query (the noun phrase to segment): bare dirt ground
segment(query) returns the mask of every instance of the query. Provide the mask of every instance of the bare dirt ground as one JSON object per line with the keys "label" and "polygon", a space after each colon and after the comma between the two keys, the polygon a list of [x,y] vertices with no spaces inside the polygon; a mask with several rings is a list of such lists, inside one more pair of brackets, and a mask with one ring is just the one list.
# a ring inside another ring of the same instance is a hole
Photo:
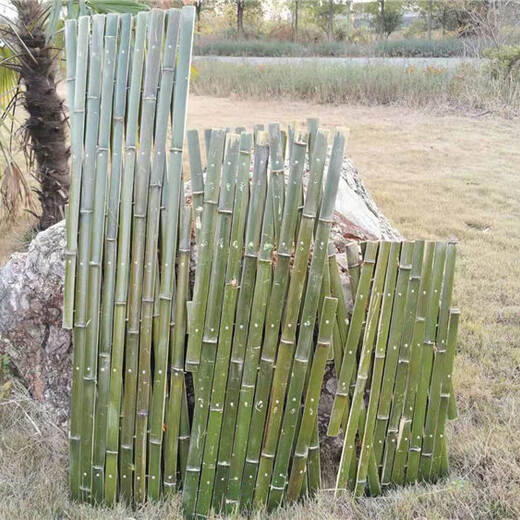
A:
{"label": "bare dirt ground", "polygon": [[[450,426],[451,478],[435,485],[421,485],[393,490],[383,497],[354,502],[348,498],[338,500],[325,490],[316,501],[296,506],[274,515],[282,520],[366,518],[375,519],[518,519],[520,515],[520,418],[520,253],[520,121],[487,117],[479,119],[452,115],[439,115],[393,107],[368,107],[317,105],[298,102],[250,101],[191,96],[187,128],[250,126],[256,123],[303,121],[308,117],[319,117],[324,127],[347,126],[351,131],[348,151],[380,208],[408,238],[445,239],[456,237],[460,242],[454,295],[462,313],[455,381],[460,418]],[[66,466],[66,441],[52,428],[52,421],[18,390],[0,405],[0,518],[179,518],[179,501],[162,503],[135,511],[95,509],[70,503],[67,493]],[[28,226],[21,221],[9,229],[0,225],[0,263],[20,244],[16,237]],[[255,518],[266,518],[261,512]]]}

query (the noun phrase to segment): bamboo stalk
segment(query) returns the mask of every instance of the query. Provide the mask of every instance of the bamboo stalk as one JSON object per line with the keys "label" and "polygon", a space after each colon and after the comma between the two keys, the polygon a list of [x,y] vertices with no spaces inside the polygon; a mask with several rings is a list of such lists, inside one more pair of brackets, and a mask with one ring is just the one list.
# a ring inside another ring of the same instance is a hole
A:
{"label": "bamboo stalk", "polygon": [[[156,287],[158,238],[163,176],[165,164],[166,138],[168,123],[168,114],[173,86],[175,59],[174,53],[164,53],[162,63],[158,70],[160,81],[157,89],[158,93],[153,92],[153,107],[149,109],[155,111],[154,149],[148,152],[151,156],[151,170],[149,174],[148,197],[147,207],[143,208],[146,213],[144,253],[143,257],[144,264],[142,272],[141,315],[139,327],[139,343],[134,450],[134,499],[137,503],[144,502],[146,497],[147,465],[147,437],[151,379],[152,340],[154,305],[154,295]],[[163,47],[164,13],[150,29],[157,31],[149,37],[149,48]],[[168,31],[164,44],[170,47],[175,46],[177,39],[178,14],[170,11],[169,16]],[[160,55],[153,55],[148,54],[148,61],[160,59]],[[145,76],[145,88],[149,77]]]}
{"label": "bamboo stalk", "polygon": [[379,404],[374,439],[374,451],[377,464],[381,463],[384,451],[384,442],[387,432],[387,427],[390,416],[393,389],[399,357],[399,347],[404,324],[408,288],[412,266],[413,242],[404,242],[402,245],[392,312],[392,316],[388,340],[386,357],[381,390],[381,398]]}
{"label": "bamboo stalk", "polygon": [[354,303],[356,296],[357,289],[359,282],[360,271],[359,250],[359,246],[357,242],[349,242],[346,247],[346,255],[347,259],[348,271],[350,282],[350,288],[352,300]]}
{"label": "bamboo stalk", "polygon": [[[90,17],[84,17],[78,21],[78,42],[79,48],[76,72],[74,103],[74,108],[72,116],[71,141],[72,163],[71,184],[67,217],[67,245],[65,271],[64,310],[64,328],[71,328],[74,317],[74,307],[82,307],[82,302],[74,302],[75,290],[76,260],[78,240],[78,223],[80,207],[80,193],[82,182],[83,154],[82,156],[85,117],[85,101],[89,47]],[[80,483],[81,477],[80,458],[82,385],[84,358],[84,348],[74,341],[71,411],[69,439],[70,452],[69,459],[69,478],[72,497],[76,499],[80,498]]]}
{"label": "bamboo stalk", "polygon": [[419,291],[419,296],[413,332],[412,349],[411,348],[408,378],[405,394],[403,412],[400,423],[398,436],[397,449],[394,459],[392,477],[392,481],[397,484],[403,484],[405,479],[405,469],[408,456],[408,448],[410,443],[411,427],[416,393],[421,363],[425,321],[429,291],[430,291],[432,266],[434,247],[433,242],[428,242],[425,247],[425,251]]}
{"label": "bamboo stalk", "polygon": [[391,319],[401,244],[393,241],[390,246],[384,286],[382,303],[376,341],[368,406],[366,411],[365,426],[363,435],[356,479],[356,495],[361,495],[365,489],[368,475],[371,474],[370,482],[372,482],[371,491],[377,491],[373,488],[374,480],[379,484],[379,477],[376,463],[375,474],[371,465],[371,460],[375,461],[373,446],[373,437],[375,428],[383,371],[386,355],[386,351]]}
{"label": "bamboo stalk", "polygon": [[[364,422],[360,421],[366,384],[369,377],[369,371],[371,366],[372,356],[377,330],[381,305],[383,298],[383,288],[390,250],[390,242],[382,242],[379,249],[372,287],[370,296],[368,313],[360,355],[359,366],[347,424],[346,427],[343,448],[336,483],[336,494],[347,487],[349,474],[352,470],[351,465],[355,460],[355,439],[358,429],[364,429]],[[360,431],[360,438],[364,436]],[[368,258],[365,257],[365,264]]]}
{"label": "bamboo stalk", "polygon": [[[174,69],[175,76],[172,114],[171,112],[172,132],[168,162],[168,179],[167,183],[164,248],[161,252],[161,279],[159,301],[159,342],[157,346],[154,367],[152,398],[150,408],[150,427],[148,449],[149,454],[148,467],[148,497],[153,500],[159,498],[161,489],[163,429],[166,396],[167,374],[170,344],[174,337],[171,331],[171,322],[174,318],[176,310],[172,305],[175,282],[175,269],[180,211],[184,204],[182,170],[182,157],[186,120],[195,14],[195,10],[192,6],[182,8],[179,22],[175,11],[169,10],[168,30],[165,54],[174,55],[178,35],[179,45],[176,66],[171,55],[163,69]],[[171,100],[171,92],[164,98]],[[180,30],[176,27],[180,23]]]}
{"label": "bamboo stalk", "polygon": [[319,118],[307,118],[307,125],[309,140],[308,150],[309,152],[309,157],[312,157],[316,141],[316,136],[319,126]]}
{"label": "bamboo stalk", "polygon": [[[207,229],[204,218],[201,236],[202,244],[208,243],[212,250],[212,260],[207,297],[206,315],[200,322],[197,316],[191,318],[191,324],[202,322],[203,330],[199,367],[196,375],[198,379],[196,397],[188,456],[188,463],[182,501],[184,514],[188,518],[195,518],[199,478],[202,471],[203,453],[208,420],[220,321],[225,277],[225,267],[229,250],[236,179],[238,165],[239,135],[230,133],[226,136],[225,131],[220,131],[222,138],[214,130],[211,140],[207,186],[211,181],[210,171],[214,169],[218,179],[222,162],[222,148],[218,140],[226,138],[226,147],[218,207],[218,213],[215,232],[210,235],[205,233]],[[210,195],[205,198],[205,205],[214,203]],[[195,289],[200,278],[201,271],[198,270],[195,282]],[[216,184],[215,197],[218,192],[218,180]],[[192,313],[198,311],[192,306]]]}
{"label": "bamboo stalk", "polygon": [[300,424],[299,431],[293,458],[293,462],[287,492],[287,501],[294,501],[299,497],[303,481],[305,477],[305,468],[308,458],[310,445],[316,429],[316,421],[321,390],[328,352],[331,341],[337,303],[337,298],[325,297],[323,303],[317,344],[312,363],[302,419]]}
{"label": "bamboo stalk", "polygon": [[[137,414],[144,417],[148,409],[142,409],[143,400],[138,383],[138,374],[139,358],[142,354],[139,349],[140,337],[140,320],[141,316],[146,242],[147,210],[149,195],[150,167],[156,110],[157,92],[159,84],[160,63],[164,22],[163,11],[155,9],[150,12],[145,72],[142,96],[142,106],[140,122],[139,147],[134,180],[134,204],[132,220],[132,226],[130,282],[128,300],[128,319],[126,335],[125,368],[122,423],[121,431],[120,468],[122,478],[121,483],[121,495],[128,500],[132,500],[132,483],[133,479],[137,496],[141,493],[145,484],[142,480],[141,461],[137,460],[138,466],[134,466],[134,439]],[[140,447],[136,444],[138,457]],[[141,394],[138,403],[137,394]]]}
{"label": "bamboo stalk", "polygon": [[255,148],[250,207],[246,226],[245,249],[235,323],[233,341],[228,376],[224,413],[222,421],[222,433],[220,440],[213,503],[217,512],[221,509],[227,487],[232,450],[233,436],[229,433],[234,431],[236,422],[237,405],[239,397],[240,384],[248,332],[261,229],[266,194],[267,178],[268,152],[267,140],[259,142]]}
{"label": "bamboo stalk", "polygon": [[283,151],[279,124],[275,123],[268,124],[270,154],[271,182],[273,183],[272,198],[274,221],[275,240],[277,244],[280,234],[280,230],[283,217],[285,190],[285,181],[284,177],[285,163],[283,156]]}
{"label": "bamboo stalk", "polygon": [[122,155],[124,135],[124,119],[126,108],[127,86],[129,63],[131,29],[132,19],[130,13],[120,17],[120,31],[114,99],[114,107],[112,116],[113,138],[112,136],[111,168],[106,216],[105,245],[103,272],[103,286],[98,363],[98,396],[96,406],[94,441],[93,470],[99,472],[100,476],[93,480],[93,492],[95,500],[99,502],[103,499],[105,480],[105,460],[108,406],[110,395],[110,373],[115,295],[115,285],[117,258],[117,242],[119,219],[119,210],[122,164]]}
{"label": "bamboo stalk", "polygon": [[444,477],[447,473],[447,451],[445,439],[445,426],[448,408],[449,394],[452,388],[452,377],[453,367],[456,351],[456,343],[459,319],[459,309],[452,308],[450,312],[447,338],[446,345],[446,354],[444,372],[444,377],[441,386],[441,400],[435,437],[431,475],[432,478]]}
{"label": "bamboo stalk", "polygon": [[[225,499],[226,509],[228,513],[236,509],[239,505],[242,472],[247,448],[247,441],[254,397],[259,360],[261,352],[264,325],[272,278],[272,271],[271,266],[274,247],[275,206],[274,196],[275,184],[269,183],[263,219],[260,247],[257,263],[257,271],[251,309],[251,322],[248,335],[241,382],[235,431],[230,466],[228,487]],[[257,142],[263,139],[267,140],[269,136],[258,133]],[[198,510],[199,513],[205,513],[205,510]]]}
{"label": "bamboo stalk", "polygon": [[410,353],[413,348],[413,330],[415,321],[424,253],[424,241],[416,241],[413,246],[412,266],[408,285],[402,335],[400,341],[398,365],[393,394],[393,400],[384,451],[381,481],[383,487],[391,484],[393,464],[398,442],[399,425],[403,411],[404,397],[408,378],[410,359]]}
{"label": "bamboo stalk", "polygon": [[249,173],[251,161],[252,133],[243,133],[240,138],[239,160],[230,244],[230,250],[226,270],[226,276],[216,360],[215,365],[207,432],[204,451],[201,480],[205,485],[200,487],[197,506],[198,510],[209,510],[211,503],[215,478],[216,466],[224,406],[233,331],[233,325],[239,288],[238,282],[240,274],[245,228],[249,198]]}
{"label": "bamboo stalk", "polygon": [[[278,255],[266,321],[266,330],[261,355],[257,389],[254,401],[254,407],[249,434],[248,447],[242,481],[241,499],[240,503],[242,508],[248,508],[253,496],[256,476],[262,444],[262,439],[270,392],[279,333],[283,307],[280,302],[285,300],[289,276],[289,267],[294,235],[297,222],[297,210],[300,199],[300,189],[304,166],[306,145],[306,135],[297,135],[297,141],[292,145],[293,154],[290,162],[288,183],[277,253]],[[295,258],[295,270],[306,272],[311,236],[306,239],[302,234]],[[289,289],[288,301],[299,308],[303,286],[299,287],[299,295],[295,283],[293,289]],[[308,204],[309,218],[315,213],[316,209],[312,202],[316,198],[309,192]],[[323,172],[322,163],[316,161],[311,175],[321,177]]]}
{"label": "bamboo stalk", "polygon": [[182,406],[185,399],[184,362],[184,351],[186,331],[186,301],[188,293],[189,283],[190,249],[191,212],[189,207],[185,206],[182,213],[179,246],[179,259],[177,283],[175,298],[175,320],[173,347],[170,351],[170,369],[171,375],[169,397],[167,405],[166,431],[164,441],[164,474],[163,481],[165,493],[170,493],[180,487],[177,477],[177,472],[179,449],[179,439],[181,424]]}
{"label": "bamboo stalk", "polygon": [[[71,235],[75,235],[75,239],[77,242],[77,224],[74,231],[71,228],[72,223],[68,213],[68,204],[65,211],[66,221],[66,227],[67,247],[65,253],[66,258],[65,269],[65,284],[63,314],[62,327],[68,329],[72,329],[73,323],[74,301],[73,279],[75,275],[75,265],[70,249],[74,239]],[[68,19],[65,24],[66,60],[66,75],[70,121],[74,116],[74,101],[76,72],[77,64],[76,60],[77,50],[77,24],[76,20]],[[74,210],[76,216],[78,209],[76,204]],[[71,142],[71,149],[74,147]],[[74,258],[75,260],[75,253],[73,253]],[[70,183],[73,184],[73,179]]]}
{"label": "bamboo stalk", "polygon": [[[88,22],[84,18],[83,26],[79,35],[77,35],[77,21],[68,19],[65,26],[68,98],[70,118],[72,126],[71,131],[71,148],[72,158],[71,181],[66,219],[66,230],[67,244],[65,252],[65,279],[63,317],[63,328],[72,330],[74,317],[74,288],[76,269],[78,219],[80,200],[81,174],[82,158],[81,154],[83,139],[85,110],[85,93],[88,58]],[[76,111],[75,100],[75,91],[79,90],[79,102],[78,111]],[[78,36],[80,40],[80,53],[77,52],[77,46]],[[76,59],[77,55],[80,59],[79,67]]]}
{"label": "bamboo stalk", "polygon": [[202,224],[202,215],[204,204],[204,185],[202,163],[200,147],[199,134],[198,130],[191,130],[187,132],[187,139],[189,159],[192,196],[192,201],[194,217],[193,216],[195,231],[196,241],[199,242],[199,237]]}
{"label": "bamboo stalk", "polygon": [[141,87],[145,46],[146,27],[148,19],[148,13],[139,13],[137,16],[131,72],[130,89],[128,96],[128,109],[126,125],[124,169],[121,184],[121,196],[118,240],[117,263],[114,310],[114,324],[112,344],[110,388],[110,393],[107,417],[107,433],[105,478],[105,500],[108,505],[113,504],[116,498],[118,483],[118,473],[120,418],[122,390],[123,360],[125,344],[125,335],[127,308],[128,276],[130,269],[130,244],[135,162],[139,111],[141,102]]}
{"label": "bamboo stalk", "polygon": [[362,328],[366,313],[366,304],[369,294],[369,290],[375,264],[375,260],[378,248],[377,243],[369,242],[362,267],[355,300],[349,327],[347,340],[345,345],[341,369],[338,379],[338,384],[329,423],[327,435],[332,436],[338,436],[343,418],[347,411],[349,396],[349,388],[356,363],[356,359]]}
{"label": "bamboo stalk", "polygon": [[438,325],[434,351],[434,359],[428,397],[428,405],[425,422],[423,443],[420,464],[420,477],[426,480],[431,477],[432,463],[434,455],[434,445],[436,438],[442,387],[443,382],[446,377],[445,369],[447,354],[447,339],[454,274],[456,251],[456,243],[450,241],[447,245],[445,269],[441,295]]}
{"label": "bamboo stalk", "polygon": [[225,130],[213,130],[209,152],[207,175],[205,186],[204,207],[202,226],[200,232],[200,245],[198,249],[197,274],[195,281],[192,304],[192,318],[189,325],[189,337],[186,355],[186,371],[197,372],[199,368],[205,318],[213,256],[213,239],[217,216],[218,194],[220,181],[219,177],[222,164],[222,156],[225,137]]}
{"label": "bamboo stalk", "polygon": [[84,404],[85,380],[91,377],[93,367],[87,354],[88,347],[87,340],[87,331],[89,324],[89,319],[88,297],[89,275],[89,264],[91,248],[92,228],[95,194],[95,160],[86,160],[95,157],[96,153],[99,123],[99,111],[101,91],[102,54],[105,19],[104,15],[98,15],[93,18],[93,29],[91,38],[89,79],[88,84],[86,129],[85,127],[84,163],[82,177],[78,258],[79,262],[77,277],[75,302],[76,300],[74,339],[75,348],[79,349],[82,353],[83,360],[80,406],[80,445],[79,450],[81,478],[80,489],[80,496],[85,499],[89,499],[91,487],[90,483],[91,473],[91,468],[85,459],[86,448],[89,442],[88,433],[85,429],[85,415]]}
{"label": "bamboo stalk", "polygon": [[302,484],[300,496],[308,494],[310,496],[314,496],[322,486],[321,478],[320,455],[319,432],[317,416],[316,418],[310,443],[307,456],[307,491],[305,488],[305,478]]}
{"label": "bamboo stalk", "polygon": [[[299,189],[303,172],[305,149],[301,146],[297,146],[298,154],[293,159],[289,177],[288,190],[286,197],[276,264],[266,321],[265,337],[263,343],[259,368],[258,380],[249,432],[249,440],[242,482],[241,508],[248,509],[253,497],[257,468],[262,446],[262,438],[267,412],[277,346],[279,339],[280,324],[282,319],[283,307],[280,302],[285,300],[289,278],[292,238],[297,223],[296,212],[299,199]],[[311,163],[307,195],[297,244],[294,268],[296,272],[305,273],[307,265],[317,206],[317,186],[321,185],[327,149],[327,133],[321,131],[319,135],[320,146]],[[301,298],[303,286],[298,295],[294,288],[290,290],[289,298]]]}
{"label": "bamboo stalk", "polygon": [[311,350],[314,326],[325,264],[327,260],[328,244],[335,202],[343,160],[346,137],[346,130],[338,129],[335,134],[334,139],[315,238],[312,258],[309,270],[308,281],[300,323],[300,328],[287,396],[287,402],[278,444],[268,505],[272,507],[279,505],[283,496],[287,478],[288,467],[295,435],[296,426],[300,413],[300,404],[304,386]]}
{"label": "bamboo stalk", "polygon": [[[101,463],[96,466],[93,461],[95,404],[98,372],[97,368],[98,354],[99,327],[104,230],[105,226],[105,212],[109,157],[114,79],[115,73],[118,18],[117,14],[111,14],[106,17],[105,41],[103,56],[99,126],[95,165],[94,203],[92,216],[91,245],[89,264],[87,328],[85,351],[85,364],[88,370],[84,372],[83,391],[83,406],[81,456],[82,474],[83,472],[82,486],[85,496],[92,500],[102,501],[103,484],[102,473],[104,465],[104,445],[100,447]],[[92,493],[93,480],[98,480],[96,498]]]}
{"label": "bamboo stalk", "polygon": [[428,392],[432,370],[433,356],[433,346],[435,341],[440,298],[446,254],[446,244],[438,241],[435,246],[431,288],[428,297],[424,336],[421,361],[421,366],[419,375],[412,426],[411,441],[406,478],[408,482],[415,482],[419,476],[419,466],[424,427],[424,423],[428,398]]}

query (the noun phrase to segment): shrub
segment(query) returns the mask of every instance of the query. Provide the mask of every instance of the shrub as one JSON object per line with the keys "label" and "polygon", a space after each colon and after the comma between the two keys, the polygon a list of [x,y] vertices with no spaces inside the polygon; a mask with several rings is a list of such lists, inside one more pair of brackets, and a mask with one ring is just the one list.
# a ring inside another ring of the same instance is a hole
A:
{"label": "shrub", "polygon": [[507,78],[512,81],[520,80],[520,45],[513,46],[511,45],[504,45],[497,49],[487,49],[483,54],[490,59],[487,68],[493,78]]}

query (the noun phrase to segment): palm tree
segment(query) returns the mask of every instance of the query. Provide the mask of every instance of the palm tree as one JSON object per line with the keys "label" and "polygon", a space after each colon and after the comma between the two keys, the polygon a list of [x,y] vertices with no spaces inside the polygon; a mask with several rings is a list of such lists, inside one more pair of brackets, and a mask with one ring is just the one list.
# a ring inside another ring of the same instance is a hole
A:
{"label": "palm tree", "polygon": [[[41,206],[38,227],[42,230],[63,219],[68,198],[69,184],[69,169],[68,165],[69,149],[67,141],[67,118],[64,108],[64,101],[56,91],[59,80],[59,60],[61,53],[61,19],[64,14],[61,3],[54,0],[10,0],[15,15],[12,19],[4,18],[0,28],[0,42],[4,45],[0,65],[0,88],[8,88],[7,94],[0,93],[0,103],[3,99],[4,114],[0,119],[0,132],[4,130],[0,148],[7,163],[5,174],[20,180],[20,170],[9,152],[11,145],[5,143],[7,120],[12,122],[9,134],[10,141],[15,127],[14,109],[21,104],[28,115],[21,125],[21,135],[31,151],[30,155],[37,167],[36,177],[39,185],[36,190]],[[133,0],[94,0],[89,2],[68,0],[66,13],[68,17],[95,12],[134,12],[148,7]],[[11,182],[6,185],[11,188],[19,186]],[[14,200],[16,188],[8,199]],[[10,110],[11,116],[6,115]]]}

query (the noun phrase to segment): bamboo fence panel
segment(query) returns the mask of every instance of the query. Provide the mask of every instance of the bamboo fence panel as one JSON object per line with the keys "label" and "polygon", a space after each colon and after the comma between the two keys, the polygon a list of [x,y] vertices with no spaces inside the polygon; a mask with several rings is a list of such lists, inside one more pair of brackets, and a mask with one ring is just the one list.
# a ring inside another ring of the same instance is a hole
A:
{"label": "bamboo fence panel", "polygon": [[[317,492],[321,488],[320,441],[326,435],[343,437],[343,451],[337,471],[336,493],[377,494],[394,485],[441,478],[448,473],[446,422],[454,415],[452,379],[459,314],[452,304],[456,243],[420,241],[348,243],[345,248],[346,272],[340,266],[330,236],[335,200],[345,154],[346,130],[338,129],[330,136],[315,119],[283,129],[276,123],[255,125],[251,134],[245,128],[204,130],[204,154],[198,131],[185,132],[194,20],[193,7],[128,15],[98,15],[67,22],[67,76],[72,109],[72,188],[68,211],[64,327],[73,328],[74,350],[70,437],[70,485],[73,498],[111,505],[119,498],[137,504],[181,491],[184,516],[192,519],[265,507],[270,510]],[[338,383],[327,432],[320,430],[318,411],[326,366],[335,373]],[[189,162],[189,189],[183,166],[185,137]],[[344,277],[349,281],[349,295],[344,290]]]}

